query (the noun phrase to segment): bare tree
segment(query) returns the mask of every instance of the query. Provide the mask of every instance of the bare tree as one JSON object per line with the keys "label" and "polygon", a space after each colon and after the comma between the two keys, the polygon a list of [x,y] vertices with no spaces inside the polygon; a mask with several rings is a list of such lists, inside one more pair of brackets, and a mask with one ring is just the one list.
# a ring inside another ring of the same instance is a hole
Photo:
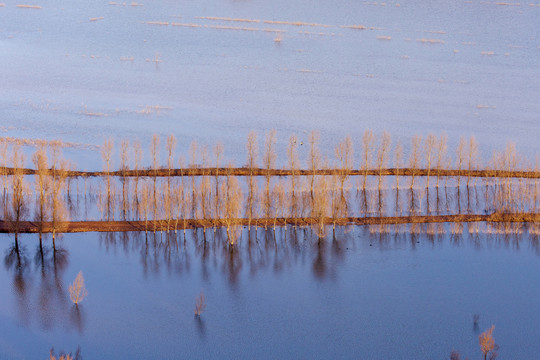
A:
{"label": "bare tree", "polygon": [[219,141],[214,147],[215,170],[215,182],[214,205],[214,211],[216,219],[220,218],[220,207],[219,200],[220,202],[219,189],[219,184],[220,180],[219,169],[221,165],[221,159],[223,155],[224,149],[223,145]]}
{"label": "bare tree", "polygon": [[439,188],[439,185],[440,173],[443,168],[446,161],[447,143],[447,135],[445,134],[441,134],[439,138],[437,149],[437,161],[436,165],[437,169],[437,180],[436,187]]}
{"label": "bare tree", "polygon": [[106,219],[109,220],[111,219],[112,207],[113,202],[111,190],[111,177],[110,173],[112,164],[112,155],[114,144],[112,138],[110,138],[105,140],[101,148],[101,152],[102,158],[104,162],[105,180],[106,188]]}
{"label": "bare tree", "polygon": [[[153,203],[156,204],[157,202],[157,195],[156,191],[157,181],[157,173],[159,166],[159,149],[160,139],[158,134],[154,134],[152,138],[151,145],[152,168],[153,170]],[[154,205],[154,220],[156,216],[156,208]]]}
{"label": "bare tree", "polygon": [[467,188],[469,187],[470,179],[472,170],[476,169],[478,164],[479,158],[478,146],[474,137],[475,136],[471,136],[469,139],[468,158],[468,166],[467,185],[466,183]]}
{"label": "bare tree", "polygon": [[69,285],[69,289],[68,287],[70,298],[75,305],[77,306],[79,302],[80,302],[87,296],[88,292],[85,287],[82,271],[80,271],[74,281],[73,284]]}
{"label": "bare tree", "polygon": [[274,218],[273,225],[273,229],[275,233],[276,228],[277,218],[281,217],[282,218],[284,217],[285,203],[285,191],[283,181],[280,179],[274,187],[272,195],[273,203],[273,220]]}
{"label": "bare tree", "polygon": [[25,196],[28,191],[28,187],[24,179],[23,166],[24,168],[24,156],[21,151],[20,145],[16,144],[13,148],[12,160],[13,168],[13,174],[11,177],[11,189],[12,191],[10,212],[7,213],[11,225],[11,229],[15,235],[16,240],[20,231],[21,223],[28,210],[28,206],[25,200]]}
{"label": "bare tree", "polygon": [[315,180],[316,179],[315,174],[317,170],[318,170],[320,166],[321,156],[318,148],[320,135],[317,131],[311,131],[309,138],[310,149],[309,162],[309,168],[312,173],[311,177],[310,186],[310,192],[312,199],[314,195],[313,191]]}
{"label": "bare tree", "polygon": [[[167,233],[170,231],[171,227],[171,223],[173,215],[172,216],[173,210],[173,201],[172,196],[171,198],[172,193],[167,193],[167,191],[162,191],[159,198],[161,198],[161,202],[160,207],[162,213],[164,212],[164,218],[166,225],[166,229]],[[161,232],[162,230],[162,225],[161,227]],[[159,218],[162,219],[162,217]]]}
{"label": "bare tree", "polygon": [[181,172],[180,176],[180,180],[177,185],[176,190],[176,194],[177,216],[175,230],[175,234],[179,219],[182,219],[183,223],[183,227],[184,235],[185,236],[186,229],[187,225],[187,219],[189,211],[189,198],[186,194],[186,189],[183,170],[184,166],[184,161],[183,157],[179,157],[179,167]]}
{"label": "bare tree", "polygon": [[5,203],[5,199],[7,195],[8,183],[7,173],[8,157],[8,153],[9,145],[6,139],[0,138],[0,156],[1,178],[3,186],[3,200]]}
{"label": "bare tree", "polygon": [[[264,200],[264,195],[259,196],[259,189],[258,182],[254,182],[252,186],[252,191],[248,196],[246,207],[246,215],[248,218],[248,230],[250,230],[250,226],[254,218],[257,218],[261,216],[262,207]],[[255,228],[257,228],[259,224],[258,220],[255,224]]]}
{"label": "bare tree", "polygon": [[265,216],[267,220],[270,214],[269,213],[271,206],[270,184],[271,176],[271,170],[275,168],[276,156],[275,150],[276,136],[276,130],[271,130],[266,134],[265,143],[265,151],[263,157],[263,161],[265,169],[265,180],[266,178],[265,187]]}
{"label": "bare tree", "polygon": [[374,133],[370,130],[366,130],[362,138],[363,158],[364,178],[363,185],[363,190],[367,189],[366,188],[367,180],[367,174],[369,169],[371,165],[371,160],[372,156],[371,151],[375,137]]}
{"label": "bare tree", "polygon": [[[52,230],[53,248],[55,248],[55,236],[61,222],[65,220],[67,216],[65,204],[62,198],[62,192],[65,185],[66,176],[66,172],[64,168],[65,162],[62,158],[59,142],[55,142],[50,146],[51,154],[51,193],[49,199],[49,210]],[[111,205],[108,201],[106,205]]]}
{"label": "bare tree", "polygon": [[144,180],[141,185],[141,200],[138,204],[139,209],[138,213],[143,215],[144,222],[145,226],[145,232],[147,235],[148,231],[148,209],[150,194],[150,189],[148,183]]}
{"label": "bare tree", "polygon": [[241,213],[242,208],[243,194],[238,179],[230,174],[230,171],[226,177],[225,181],[222,185],[221,193],[224,195],[223,204],[224,210],[223,208],[224,219],[229,245],[233,246],[237,243],[238,232],[235,226]]}
{"label": "bare tree", "polygon": [[129,140],[123,139],[121,142],[121,146],[120,155],[121,161],[120,168],[122,176],[121,178],[122,186],[122,209],[123,219],[125,220],[127,215],[128,209],[128,188],[129,184],[128,181],[127,172],[129,167],[128,164]]}
{"label": "bare tree", "polygon": [[409,159],[409,166],[411,170],[411,178],[410,189],[413,189],[416,172],[420,165],[420,158],[419,149],[422,141],[421,136],[417,135],[414,135],[412,139],[412,144],[411,153]]}
{"label": "bare tree", "polygon": [[398,142],[395,147],[394,158],[394,164],[396,171],[396,188],[399,192],[399,173],[400,169],[403,165],[403,147],[399,141]]}
{"label": "bare tree", "polygon": [[250,230],[251,225],[251,221],[253,217],[254,208],[255,202],[255,197],[257,193],[255,188],[256,184],[254,181],[253,172],[257,165],[258,152],[257,137],[256,133],[252,131],[248,135],[246,146],[247,154],[247,166],[249,170],[248,197],[247,211],[248,223],[248,230]]}
{"label": "bare tree", "polygon": [[[538,200],[538,179],[535,175],[534,182],[534,194],[533,211],[538,211],[538,204],[537,206]],[[539,171],[539,157],[540,156],[536,155],[535,167],[534,171],[537,175]]]}
{"label": "bare tree", "polygon": [[209,177],[205,175],[208,168],[208,152],[206,146],[202,146],[200,152],[202,161],[203,175],[200,181],[199,191],[200,199],[199,203],[201,208],[201,218],[203,221],[203,231],[206,232],[206,220],[210,218],[211,207],[210,205],[211,187]]}
{"label": "bare tree", "polygon": [[427,170],[426,184],[426,188],[429,188],[429,179],[433,160],[434,152],[435,145],[437,140],[435,135],[433,134],[428,134],[425,141],[425,158]]}
{"label": "bare tree", "polygon": [[201,179],[199,187],[199,193],[200,197],[199,201],[201,212],[201,218],[203,226],[203,230],[205,233],[208,221],[211,217],[212,206],[211,205],[211,199],[212,195],[211,192],[212,191],[209,177],[204,175]]}
{"label": "bare tree", "polygon": [[346,198],[343,194],[339,189],[339,185],[340,179],[335,175],[333,175],[330,180],[329,189],[330,207],[331,215],[333,223],[333,231],[335,234],[335,229],[337,224],[340,219],[347,216],[347,209]]}
{"label": "bare tree", "polygon": [[176,137],[172,134],[170,134],[167,138],[167,142],[166,146],[167,152],[167,167],[168,171],[167,184],[167,193],[170,198],[171,195],[171,187],[172,171],[174,167],[174,154],[177,142]]}
{"label": "bare tree", "polygon": [[38,148],[31,158],[36,170],[35,181],[35,187],[38,194],[37,205],[35,209],[35,218],[38,222],[39,230],[39,237],[41,242],[44,223],[47,219],[47,204],[50,188],[50,181],[47,160],[46,148],[43,145],[38,147]]}
{"label": "bare tree", "polygon": [[135,191],[134,189],[136,205],[137,204],[138,204],[139,191],[138,186],[139,180],[140,174],[139,176],[140,167],[142,163],[142,149],[140,141],[137,140],[133,142],[133,150],[134,166],[134,170],[135,174],[134,179]]}
{"label": "bare tree", "polygon": [[327,180],[325,176],[321,176],[317,181],[316,188],[313,199],[313,203],[311,211],[311,217],[316,221],[315,225],[318,237],[320,239],[324,238],[325,234],[325,220],[327,216],[328,206],[328,185]]}
{"label": "bare tree", "polygon": [[173,199],[173,195],[171,182],[173,178],[172,177],[172,171],[174,167],[174,154],[176,146],[177,141],[173,134],[170,134],[167,138],[166,148],[167,150],[167,167],[168,171],[167,175],[167,189],[166,196],[167,198],[165,202],[166,205],[167,221],[168,219],[167,230],[168,232],[170,223],[168,222],[172,219]]}
{"label": "bare tree", "polygon": [[379,172],[379,177],[378,188],[380,192],[382,185],[382,173],[383,169],[387,166],[388,156],[390,150],[391,142],[391,137],[389,133],[385,131],[383,134],[379,148],[377,154],[377,165]]}
{"label": "bare tree", "polygon": [[[497,345],[496,345],[492,334],[494,329],[494,325],[492,325],[492,327],[488,330],[484,332],[479,335],[479,342],[482,353],[484,356],[484,360],[487,360],[487,355],[497,350],[496,349]],[[490,355],[490,359],[492,358]]]}
{"label": "bare tree", "polygon": [[196,184],[196,179],[193,171],[194,171],[197,166],[196,164],[197,160],[198,145],[196,140],[194,139],[191,144],[190,147],[190,152],[191,156],[190,163],[190,167],[192,172],[191,175],[192,185],[191,183],[192,193],[192,197],[191,201],[192,209],[192,216],[195,217],[195,212],[197,207]]}
{"label": "bare tree", "polygon": [[464,159],[465,144],[465,140],[462,136],[461,138],[456,151],[457,158],[456,159],[456,164],[458,172],[458,182],[457,187],[459,188],[460,184],[461,172],[463,167]]}
{"label": "bare tree", "polygon": [[294,133],[293,135],[291,135],[287,149],[288,160],[288,164],[291,172],[291,194],[294,199],[295,196],[296,184],[297,176],[297,172],[299,164],[298,153],[298,141],[297,137]]}
{"label": "bare tree", "polygon": [[291,179],[290,187],[290,191],[291,197],[290,202],[291,216],[296,217],[297,209],[297,190],[296,192],[297,184],[298,170],[299,166],[298,149],[298,141],[297,136],[294,134],[290,137],[288,146],[287,151],[289,166],[291,173],[290,179]]}
{"label": "bare tree", "polygon": [[335,149],[335,155],[337,160],[339,164],[339,175],[340,189],[343,195],[344,191],[344,185],[347,180],[352,169],[354,165],[354,151],[351,138],[352,137],[348,136],[342,141],[341,141]]}
{"label": "bare tree", "polygon": [[[519,155],[513,142],[509,141],[506,146],[504,151],[503,160],[503,164],[502,168],[507,171],[512,172],[517,170],[520,163],[519,159]],[[513,198],[513,193],[512,189],[513,185],[513,178],[510,176],[506,176],[504,195],[504,199],[505,207],[510,207],[512,206],[511,202]]]}

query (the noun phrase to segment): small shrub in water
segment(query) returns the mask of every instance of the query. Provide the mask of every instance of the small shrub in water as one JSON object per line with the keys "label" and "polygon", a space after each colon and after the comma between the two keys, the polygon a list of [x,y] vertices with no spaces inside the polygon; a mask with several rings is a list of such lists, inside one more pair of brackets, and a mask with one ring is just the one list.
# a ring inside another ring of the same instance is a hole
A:
{"label": "small shrub in water", "polygon": [[195,311],[194,309],[195,316],[200,316],[201,314],[205,309],[206,308],[205,297],[204,293],[201,290],[201,292],[197,298],[196,300]]}
{"label": "small shrub in water", "polygon": [[70,354],[72,353],[66,354],[62,352],[58,355],[58,358],[54,353],[54,348],[51,348],[50,351],[49,360],[81,360],[82,358],[80,347],[78,347],[76,352],[75,355]]}
{"label": "small shrub in water", "polygon": [[84,279],[82,273],[82,271],[80,271],[77,276],[73,283],[74,284],[69,285],[69,290],[70,298],[75,305],[79,305],[77,304],[82,301],[88,294],[84,284]]}
{"label": "small shrub in water", "polygon": [[495,359],[498,354],[496,350],[498,350],[498,346],[495,343],[494,339],[492,335],[494,328],[493,324],[492,327],[484,332],[479,336],[479,342],[482,352],[484,356],[484,360],[487,360],[489,354],[489,359]]}

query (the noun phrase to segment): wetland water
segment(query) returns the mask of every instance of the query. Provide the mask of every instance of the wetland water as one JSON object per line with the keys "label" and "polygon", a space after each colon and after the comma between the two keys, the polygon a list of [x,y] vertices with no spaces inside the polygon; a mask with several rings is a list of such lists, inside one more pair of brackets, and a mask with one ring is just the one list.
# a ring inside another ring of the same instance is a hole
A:
{"label": "wetland water", "polygon": [[[447,132],[452,152],[461,137],[476,136],[485,161],[509,140],[517,143],[517,151],[533,160],[538,148],[540,94],[540,6],[536,2],[513,4],[490,1],[407,1],[393,2],[223,1],[123,3],[100,1],[32,1],[33,7],[20,7],[20,2],[2,0],[0,16],[0,137],[59,140],[76,144],[63,152],[83,170],[102,170],[98,147],[106,137],[140,139],[145,150],[155,132],[163,138],[172,132],[178,139],[178,153],[187,154],[192,139],[210,147],[220,141],[225,144],[224,157],[244,166],[246,134],[277,128],[278,158],[284,160],[289,137],[294,132],[305,145],[312,129],[321,132],[321,155],[331,157],[337,140],[350,134],[359,155],[364,130],[388,131],[405,146],[405,160],[412,135]],[[245,229],[234,253],[228,252],[224,233],[215,238],[210,230],[206,247],[200,230],[187,232],[186,242],[152,234],[65,234],[53,250],[50,237],[45,237],[41,251],[37,235],[20,234],[17,251],[13,235],[0,234],[3,266],[0,270],[0,359],[44,359],[50,350],[74,352],[79,345],[86,359],[179,358],[287,358],[445,359],[453,348],[472,359],[480,358],[478,334],[493,325],[501,359],[526,359],[538,356],[540,271],[537,239],[524,227],[520,235],[494,234],[486,224],[480,224],[480,233],[466,225],[462,234],[443,224],[445,235],[433,235],[428,225],[418,225],[413,234],[379,234],[376,227],[339,227],[334,239],[331,232],[320,242],[310,229],[266,234],[261,230],[250,241]],[[89,294],[77,309],[70,302],[66,288],[82,270]],[[202,289],[208,305],[200,319],[193,318],[194,301]],[[89,209],[78,209],[78,218],[101,218],[96,204]],[[28,168],[34,147],[24,146]],[[307,145],[298,152],[303,165],[307,161]],[[478,328],[473,326],[473,314],[480,314]],[[145,156],[142,167],[152,162]]]}
{"label": "wetland water", "polygon": [[[261,133],[272,128],[278,129],[278,149],[283,149],[291,133],[296,133],[306,144],[309,131],[320,130],[324,155],[331,156],[335,140],[349,134],[358,142],[365,129],[391,132],[396,140],[407,143],[413,134],[446,131],[454,150],[460,137],[476,136],[481,148],[489,154],[510,140],[519,144],[518,150],[534,157],[537,147],[540,80],[538,44],[540,7],[524,3],[519,6],[496,5],[496,1],[432,1],[428,4],[416,1],[374,3],[359,1],[308,4],[304,1],[248,2],[207,0],[194,3],[159,1],[133,6],[129,3],[62,1],[51,4],[36,1],[41,9],[16,8],[16,2],[9,0],[0,9],[0,47],[2,54],[0,82],[2,120],[0,127],[5,136],[56,139],[78,143],[100,145],[107,136],[137,138],[149,141],[153,132],[165,136],[173,132],[179,140],[179,148],[186,152],[193,138],[208,146],[220,141],[226,144],[227,157],[243,163],[244,141],[251,129]],[[100,169],[99,159],[78,151],[77,156],[85,161],[88,170]],[[364,30],[344,26],[364,25]],[[225,27],[250,28],[254,30],[229,29]],[[281,42],[273,41],[281,33]]]}
{"label": "wetland water", "polygon": [[[2,292],[0,357],[8,359],[44,358],[50,348],[74,352],[79,345],[85,358],[279,358],[446,359],[453,348],[472,358],[480,358],[477,336],[493,324],[501,358],[534,358],[537,352],[535,340],[540,334],[537,324],[540,268],[538,239],[527,235],[470,235],[466,229],[462,235],[390,234],[369,233],[366,227],[349,227],[320,241],[308,230],[282,230],[253,233],[249,242],[246,230],[235,253],[228,251],[225,234],[208,232],[206,247],[201,232],[188,231],[186,239],[158,233],[145,238],[143,233],[66,234],[53,252],[50,239],[44,241],[42,257],[36,235],[21,235],[19,255],[13,251],[14,238],[2,234],[3,267],[0,276]],[[69,300],[67,287],[82,269],[89,294],[77,310]],[[193,314],[196,298],[201,290],[205,292],[207,308],[198,320]],[[478,328],[472,322],[475,313],[481,314]]]}

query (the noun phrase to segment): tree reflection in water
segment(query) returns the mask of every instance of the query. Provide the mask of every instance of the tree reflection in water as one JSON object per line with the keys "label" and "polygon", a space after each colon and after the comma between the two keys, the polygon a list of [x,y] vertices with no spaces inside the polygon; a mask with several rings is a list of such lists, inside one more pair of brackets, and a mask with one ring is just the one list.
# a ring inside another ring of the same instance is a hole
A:
{"label": "tree reflection in water", "polygon": [[[540,226],[533,224],[494,223],[406,224],[380,224],[365,226],[338,226],[334,229],[332,224],[325,225],[326,235],[320,238],[318,228],[293,226],[279,227],[275,230],[271,227],[238,228],[238,242],[232,247],[223,228],[205,232],[201,229],[193,229],[183,232],[166,231],[146,234],[142,232],[122,233],[99,233],[99,243],[106,252],[120,252],[138,254],[143,276],[158,276],[164,273],[179,276],[190,273],[194,266],[201,273],[202,281],[209,282],[219,275],[234,290],[239,288],[245,275],[255,277],[261,272],[283,273],[305,263],[316,281],[336,281],[339,277],[340,264],[347,259],[347,249],[362,247],[379,251],[388,251],[405,246],[412,250],[427,246],[435,247],[450,244],[454,246],[470,246],[480,249],[488,247],[503,247],[518,250],[525,248],[523,241],[527,242],[529,250],[540,256]],[[44,329],[50,329],[61,324],[83,334],[85,321],[84,306],[74,307],[69,300],[64,275],[69,263],[69,253],[64,247],[48,245],[46,240],[38,242],[38,235],[24,235],[25,241],[34,236],[37,244],[32,259],[26,245],[22,245],[22,239],[14,240],[5,253],[4,262],[5,268],[13,277],[12,284],[20,320],[26,327],[36,323]],[[359,201],[369,203],[369,198],[375,199],[375,203],[384,203],[384,192],[362,192]],[[406,189],[407,196],[416,198],[405,211],[412,213],[417,211],[414,206],[429,205]],[[445,212],[444,205],[440,205],[438,200],[434,200],[432,211]],[[205,338],[205,327],[202,321],[196,324],[201,337]],[[399,196],[394,211],[400,211]],[[376,214],[381,207],[370,207]]]}
{"label": "tree reflection in water", "polygon": [[[337,264],[345,259],[345,250],[353,240],[354,226],[339,226],[332,232],[332,225],[327,225],[327,233],[325,238],[318,238],[316,229],[289,226],[275,229],[271,227],[247,228],[240,229],[239,243],[233,246],[229,244],[225,230],[221,228],[204,233],[202,229],[189,230],[185,239],[183,233],[165,232],[149,233],[147,238],[143,232],[125,233],[121,235],[116,233],[99,233],[100,242],[106,251],[139,252],[143,275],[156,275],[164,271],[169,274],[190,273],[193,263],[199,263],[203,281],[209,281],[212,275],[217,272],[224,275],[229,285],[235,288],[242,273],[246,271],[252,276],[256,276],[258,272],[269,270],[275,273],[281,273],[290,268],[296,262],[310,259],[314,277],[321,280],[332,279],[337,276]],[[126,246],[125,239],[126,233],[130,243]]]}
{"label": "tree reflection in water", "polygon": [[27,279],[29,270],[28,269],[30,263],[26,247],[19,245],[19,241],[16,237],[13,244],[7,250],[4,259],[4,263],[6,270],[13,271],[13,287],[14,293],[17,297],[17,301],[19,316],[21,320],[25,325],[29,325],[30,321],[30,315],[29,308],[27,305],[29,301],[29,285]]}
{"label": "tree reflection in water", "polygon": [[21,240],[16,239],[6,252],[4,262],[6,270],[13,273],[13,288],[21,322],[27,326],[31,325],[36,321],[42,329],[50,329],[58,325],[67,325],[82,333],[84,326],[84,311],[81,307],[73,313],[72,305],[69,301],[66,289],[63,283],[63,276],[69,262],[69,252],[61,246],[45,246],[41,240],[36,247],[32,264],[26,247],[19,244]]}

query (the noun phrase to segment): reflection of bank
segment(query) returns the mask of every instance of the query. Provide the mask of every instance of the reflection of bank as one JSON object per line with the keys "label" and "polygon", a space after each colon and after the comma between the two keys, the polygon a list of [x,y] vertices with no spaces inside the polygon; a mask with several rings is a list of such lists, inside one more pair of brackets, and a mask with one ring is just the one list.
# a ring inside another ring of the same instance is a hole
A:
{"label": "reflection of bank", "polygon": [[80,307],[74,310],[64,286],[62,278],[69,262],[69,254],[67,250],[59,246],[46,246],[40,241],[34,252],[33,261],[27,248],[19,243],[19,239],[15,239],[13,243],[7,251],[4,260],[6,270],[13,272],[13,291],[17,301],[19,319],[24,324],[31,327],[36,321],[42,329],[52,329],[56,325],[67,325],[82,333],[84,328],[84,310]]}

